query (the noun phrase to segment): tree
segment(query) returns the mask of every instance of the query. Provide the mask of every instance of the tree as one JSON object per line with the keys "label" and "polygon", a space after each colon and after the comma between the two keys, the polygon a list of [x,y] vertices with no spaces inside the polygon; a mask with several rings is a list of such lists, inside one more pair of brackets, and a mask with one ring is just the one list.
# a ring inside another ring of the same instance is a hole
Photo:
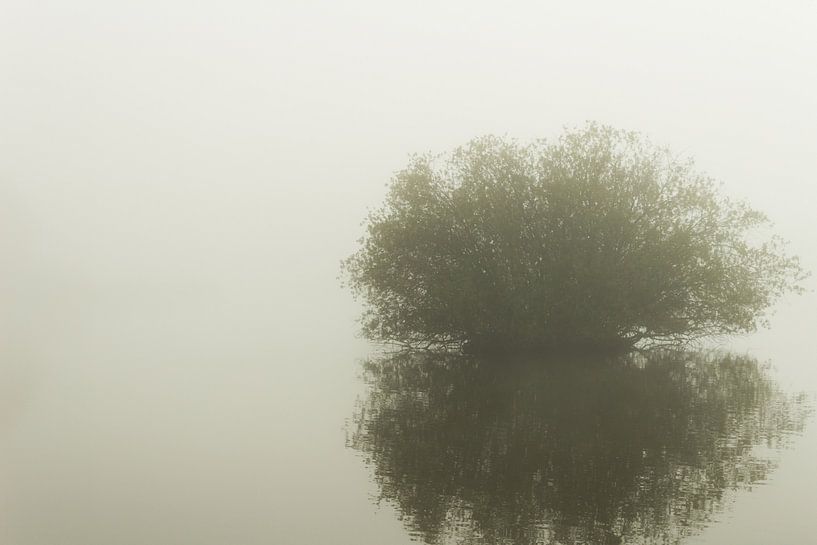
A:
{"label": "tree", "polygon": [[559,347],[629,347],[642,340],[681,341],[706,336],[751,331],[764,321],[765,310],[783,293],[799,290],[804,274],[795,257],[788,256],[779,237],[761,237],[758,229],[769,222],[762,213],[718,194],[713,180],[638,134],[590,123],[582,129],[567,132],[555,142],[539,141],[526,145],[492,136],[475,139],[447,156],[419,155],[394,176],[384,207],[370,214],[360,249],[343,263],[351,287],[367,304],[362,326],[367,337],[413,346],[461,347],[472,350],[541,350]]}

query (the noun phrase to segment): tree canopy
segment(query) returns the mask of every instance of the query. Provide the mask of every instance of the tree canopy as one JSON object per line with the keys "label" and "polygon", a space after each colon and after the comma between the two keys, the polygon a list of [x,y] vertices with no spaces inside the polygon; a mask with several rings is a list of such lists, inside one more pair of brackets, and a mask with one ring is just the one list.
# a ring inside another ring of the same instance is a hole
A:
{"label": "tree canopy", "polygon": [[393,178],[385,204],[369,215],[359,251],[343,262],[350,286],[367,302],[362,326],[367,337],[414,346],[464,347],[468,349],[535,350],[557,347],[628,347],[642,340],[679,341],[705,336],[751,331],[764,321],[765,311],[781,294],[798,289],[804,274],[795,257],[788,256],[779,237],[762,235],[768,219],[760,212],[720,194],[713,179],[696,170],[691,160],[682,160],[638,134],[591,123],[584,128],[568,131],[555,141],[538,141],[528,144],[492,136],[478,138],[446,155],[417,155]]}

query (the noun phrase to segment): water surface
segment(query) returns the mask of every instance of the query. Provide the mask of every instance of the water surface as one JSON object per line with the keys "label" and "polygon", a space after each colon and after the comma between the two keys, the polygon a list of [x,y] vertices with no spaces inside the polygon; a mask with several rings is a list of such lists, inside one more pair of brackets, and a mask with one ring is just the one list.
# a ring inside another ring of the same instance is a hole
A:
{"label": "water surface", "polygon": [[565,357],[541,361],[482,361],[460,357],[403,353],[366,361],[365,367],[372,389],[359,407],[349,445],[361,452],[372,468],[379,490],[378,499],[396,506],[410,535],[424,543],[517,543],[546,544],[681,543],[685,537],[698,535],[742,494],[767,481],[778,465],[778,450],[790,444],[791,434],[801,432],[810,402],[803,396],[784,394],[757,359],[720,352],[685,351],[652,353],[625,358]]}

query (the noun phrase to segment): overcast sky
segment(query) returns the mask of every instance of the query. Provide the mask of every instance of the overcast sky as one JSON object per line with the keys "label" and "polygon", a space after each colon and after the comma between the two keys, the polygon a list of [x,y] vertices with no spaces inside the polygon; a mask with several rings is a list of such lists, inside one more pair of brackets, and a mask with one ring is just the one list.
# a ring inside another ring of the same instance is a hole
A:
{"label": "overcast sky", "polygon": [[349,304],[334,280],[338,260],[353,250],[366,209],[381,203],[387,181],[411,152],[444,151],[478,135],[493,133],[521,138],[556,137],[563,128],[594,120],[646,133],[655,141],[695,158],[700,168],[725,183],[725,191],[766,211],[808,266],[817,268],[817,223],[814,219],[817,155],[817,2],[804,0],[720,2],[404,2],[358,1],[346,2],[26,1],[6,0],[0,18],[0,146],[0,222],[5,275],[17,294],[40,284],[97,283],[213,285],[250,287],[272,299],[310,290],[336,304]]}
{"label": "overcast sky", "polygon": [[730,194],[745,197],[771,214],[798,245],[813,243],[813,235],[796,231],[811,222],[817,147],[817,3],[804,0],[772,2],[358,2],[111,2],[107,1],[27,2],[5,1],[0,22],[0,60],[4,82],[0,89],[0,186],[6,222],[23,231],[40,258],[88,273],[99,273],[101,255],[146,267],[154,257],[157,275],[167,273],[160,261],[181,249],[195,259],[208,260],[198,253],[237,245],[273,247],[290,236],[314,251],[319,238],[330,253],[343,253],[365,207],[378,204],[390,173],[403,165],[410,151],[442,151],[483,133],[498,133],[523,138],[557,136],[563,126],[594,120],[644,132],[657,141],[696,158],[701,168],[724,182]]}

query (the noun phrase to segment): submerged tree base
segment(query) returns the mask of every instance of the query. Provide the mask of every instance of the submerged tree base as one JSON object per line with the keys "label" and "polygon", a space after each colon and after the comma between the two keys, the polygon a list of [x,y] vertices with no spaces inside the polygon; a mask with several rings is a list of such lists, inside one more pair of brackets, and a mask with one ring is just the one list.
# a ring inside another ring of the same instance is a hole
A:
{"label": "submerged tree base", "polygon": [[610,338],[612,339],[605,339],[556,343],[512,343],[494,339],[481,339],[464,342],[460,348],[462,354],[480,356],[542,356],[565,355],[615,355],[628,353],[634,349],[639,339]]}

